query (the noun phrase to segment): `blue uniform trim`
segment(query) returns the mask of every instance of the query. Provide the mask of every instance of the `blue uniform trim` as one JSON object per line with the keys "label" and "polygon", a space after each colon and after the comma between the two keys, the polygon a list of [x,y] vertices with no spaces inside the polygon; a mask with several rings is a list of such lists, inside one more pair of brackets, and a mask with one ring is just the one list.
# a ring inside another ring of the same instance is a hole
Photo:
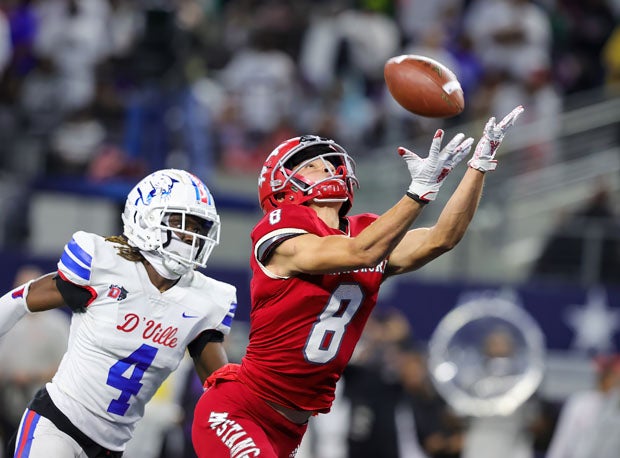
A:
{"label": "blue uniform trim", "polygon": [[80,247],[73,237],[72,239],[67,245],[66,249],[74,255],[76,259],[82,262],[85,266],[91,267],[92,261],[92,256]]}
{"label": "blue uniform trim", "polygon": [[86,268],[77,263],[68,253],[66,249],[61,258],[62,264],[70,271],[79,277],[89,282],[91,273],[90,268]]}
{"label": "blue uniform trim", "polygon": [[237,302],[232,302],[229,311],[222,321],[222,325],[229,327],[231,327],[232,323],[235,313],[237,306]]}

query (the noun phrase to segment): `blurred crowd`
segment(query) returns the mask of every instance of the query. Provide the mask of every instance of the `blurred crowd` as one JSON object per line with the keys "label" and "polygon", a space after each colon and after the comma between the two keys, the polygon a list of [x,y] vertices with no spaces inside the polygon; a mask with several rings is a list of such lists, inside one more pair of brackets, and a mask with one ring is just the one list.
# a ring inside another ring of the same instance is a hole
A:
{"label": "blurred crowd", "polygon": [[[136,177],[165,166],[189,168],[206,181],[217,168],[254,175],[266,152],[282,140],[304,131],[335,138],[359,156],[378,145],[410,137],[425,129],[427,120],[406,113],[387,95],[383,79],[383,65],[389,57],[407,52],[431,56],[453,69],[461,82],[468,102],[465,112],[445,123],[457,123],[508,111],[518,103],[529,106],[525,116],[550,120],[561,111],[563,96],[620,81],[620,0],[400,0],[348,0],[326,1],[245,0],[1,0],[0,5],[0,169],[27,178],[44,174],[80,175],[96,181],[114,177]],[[530,150],[533,160],[550,160],[541,141],[541,151]],[[540,133],[550,137],[557,128],[551,121]]]}

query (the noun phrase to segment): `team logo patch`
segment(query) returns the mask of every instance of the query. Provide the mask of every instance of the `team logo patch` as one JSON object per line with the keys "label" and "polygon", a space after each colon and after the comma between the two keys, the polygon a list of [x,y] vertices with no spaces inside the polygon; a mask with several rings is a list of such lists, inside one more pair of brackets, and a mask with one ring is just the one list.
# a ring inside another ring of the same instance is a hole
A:
{"label": "team logo patch", "polygon": [[109,290],[107,296],[116,300],[119,301],[126,299],[128,292],[123,286],[115,285],[110,285]]}
{"label": "team logo patch", "polygon": [[209,423],[210,427],[227,447],[230,449],[230,458],[247,458],[258,457],[261,453],[254,441],[243,428],[240,424],[233,420],[228,419],[228,413],[224,412],[210,412]]}

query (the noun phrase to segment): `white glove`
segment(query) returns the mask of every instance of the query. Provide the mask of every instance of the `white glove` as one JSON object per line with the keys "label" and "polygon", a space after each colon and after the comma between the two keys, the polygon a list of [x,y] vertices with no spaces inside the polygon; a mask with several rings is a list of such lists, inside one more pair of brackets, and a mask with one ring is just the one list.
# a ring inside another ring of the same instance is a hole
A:
{"label": "white glove", "polygon": [[404,159],[411,175],[412,181],[408,189],[408,195],[418,202],[424,204],[434,200],[445,178],[458,163],[468,154],[473,143],[473,138],[462,139],[466,136],[460,132],[440,151],[444,133],[440,128],[435,133],[428,156],[423,159],[416,154],[402,147],[398,147],[398,152]]}
{"label": "white glove", "polygon": [[484,130],[482,138],[479,141],[472,157],[468,162],[468,166],[483,172],[492,171],[496,169],[497,165],[495,158],[496,152],[509,128],[514,124],[516,120],[525,109],[521,106],[517,106],[497,124],[495,117],[491,117],[486,124]]}

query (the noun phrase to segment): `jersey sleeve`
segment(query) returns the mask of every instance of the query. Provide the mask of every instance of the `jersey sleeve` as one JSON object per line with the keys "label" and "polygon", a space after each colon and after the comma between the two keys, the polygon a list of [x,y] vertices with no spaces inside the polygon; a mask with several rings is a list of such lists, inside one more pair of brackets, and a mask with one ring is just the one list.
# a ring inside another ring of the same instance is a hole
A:
{"label": "jersey sleeve", "polygon": [[213,330],[218,331],[225,335],[229,334],[235,315],[237,307],[237,291],[235,286],[197,273],[194,277],[197,277],[193,294],[192,296],[195,300],[197,304],[202,304],[197,310],[201,310],[203,317],[202,321],[199,327],[198,333]]}
{"label": "jersey sleeve", "polygon": [[308,233],[318,233],[317,226],[317,217],[314,211],[305,206],[295,205],[288,205],[272,211],[266,215],[254,228],[251,235],[254,248],[254,255],[259,262],[263,264],[267,261],[270,255],[282,242],[296,236]]}
{"label": "jersey sleeve", "polygon": [[74,233],[72,239],[66,244],[62,255],[57,265],[59,274],[61,278],[74,284],[81,286],[86,286],[90,285],[92,267],[96,244],[95,239],[96,235],[81,231]]}

